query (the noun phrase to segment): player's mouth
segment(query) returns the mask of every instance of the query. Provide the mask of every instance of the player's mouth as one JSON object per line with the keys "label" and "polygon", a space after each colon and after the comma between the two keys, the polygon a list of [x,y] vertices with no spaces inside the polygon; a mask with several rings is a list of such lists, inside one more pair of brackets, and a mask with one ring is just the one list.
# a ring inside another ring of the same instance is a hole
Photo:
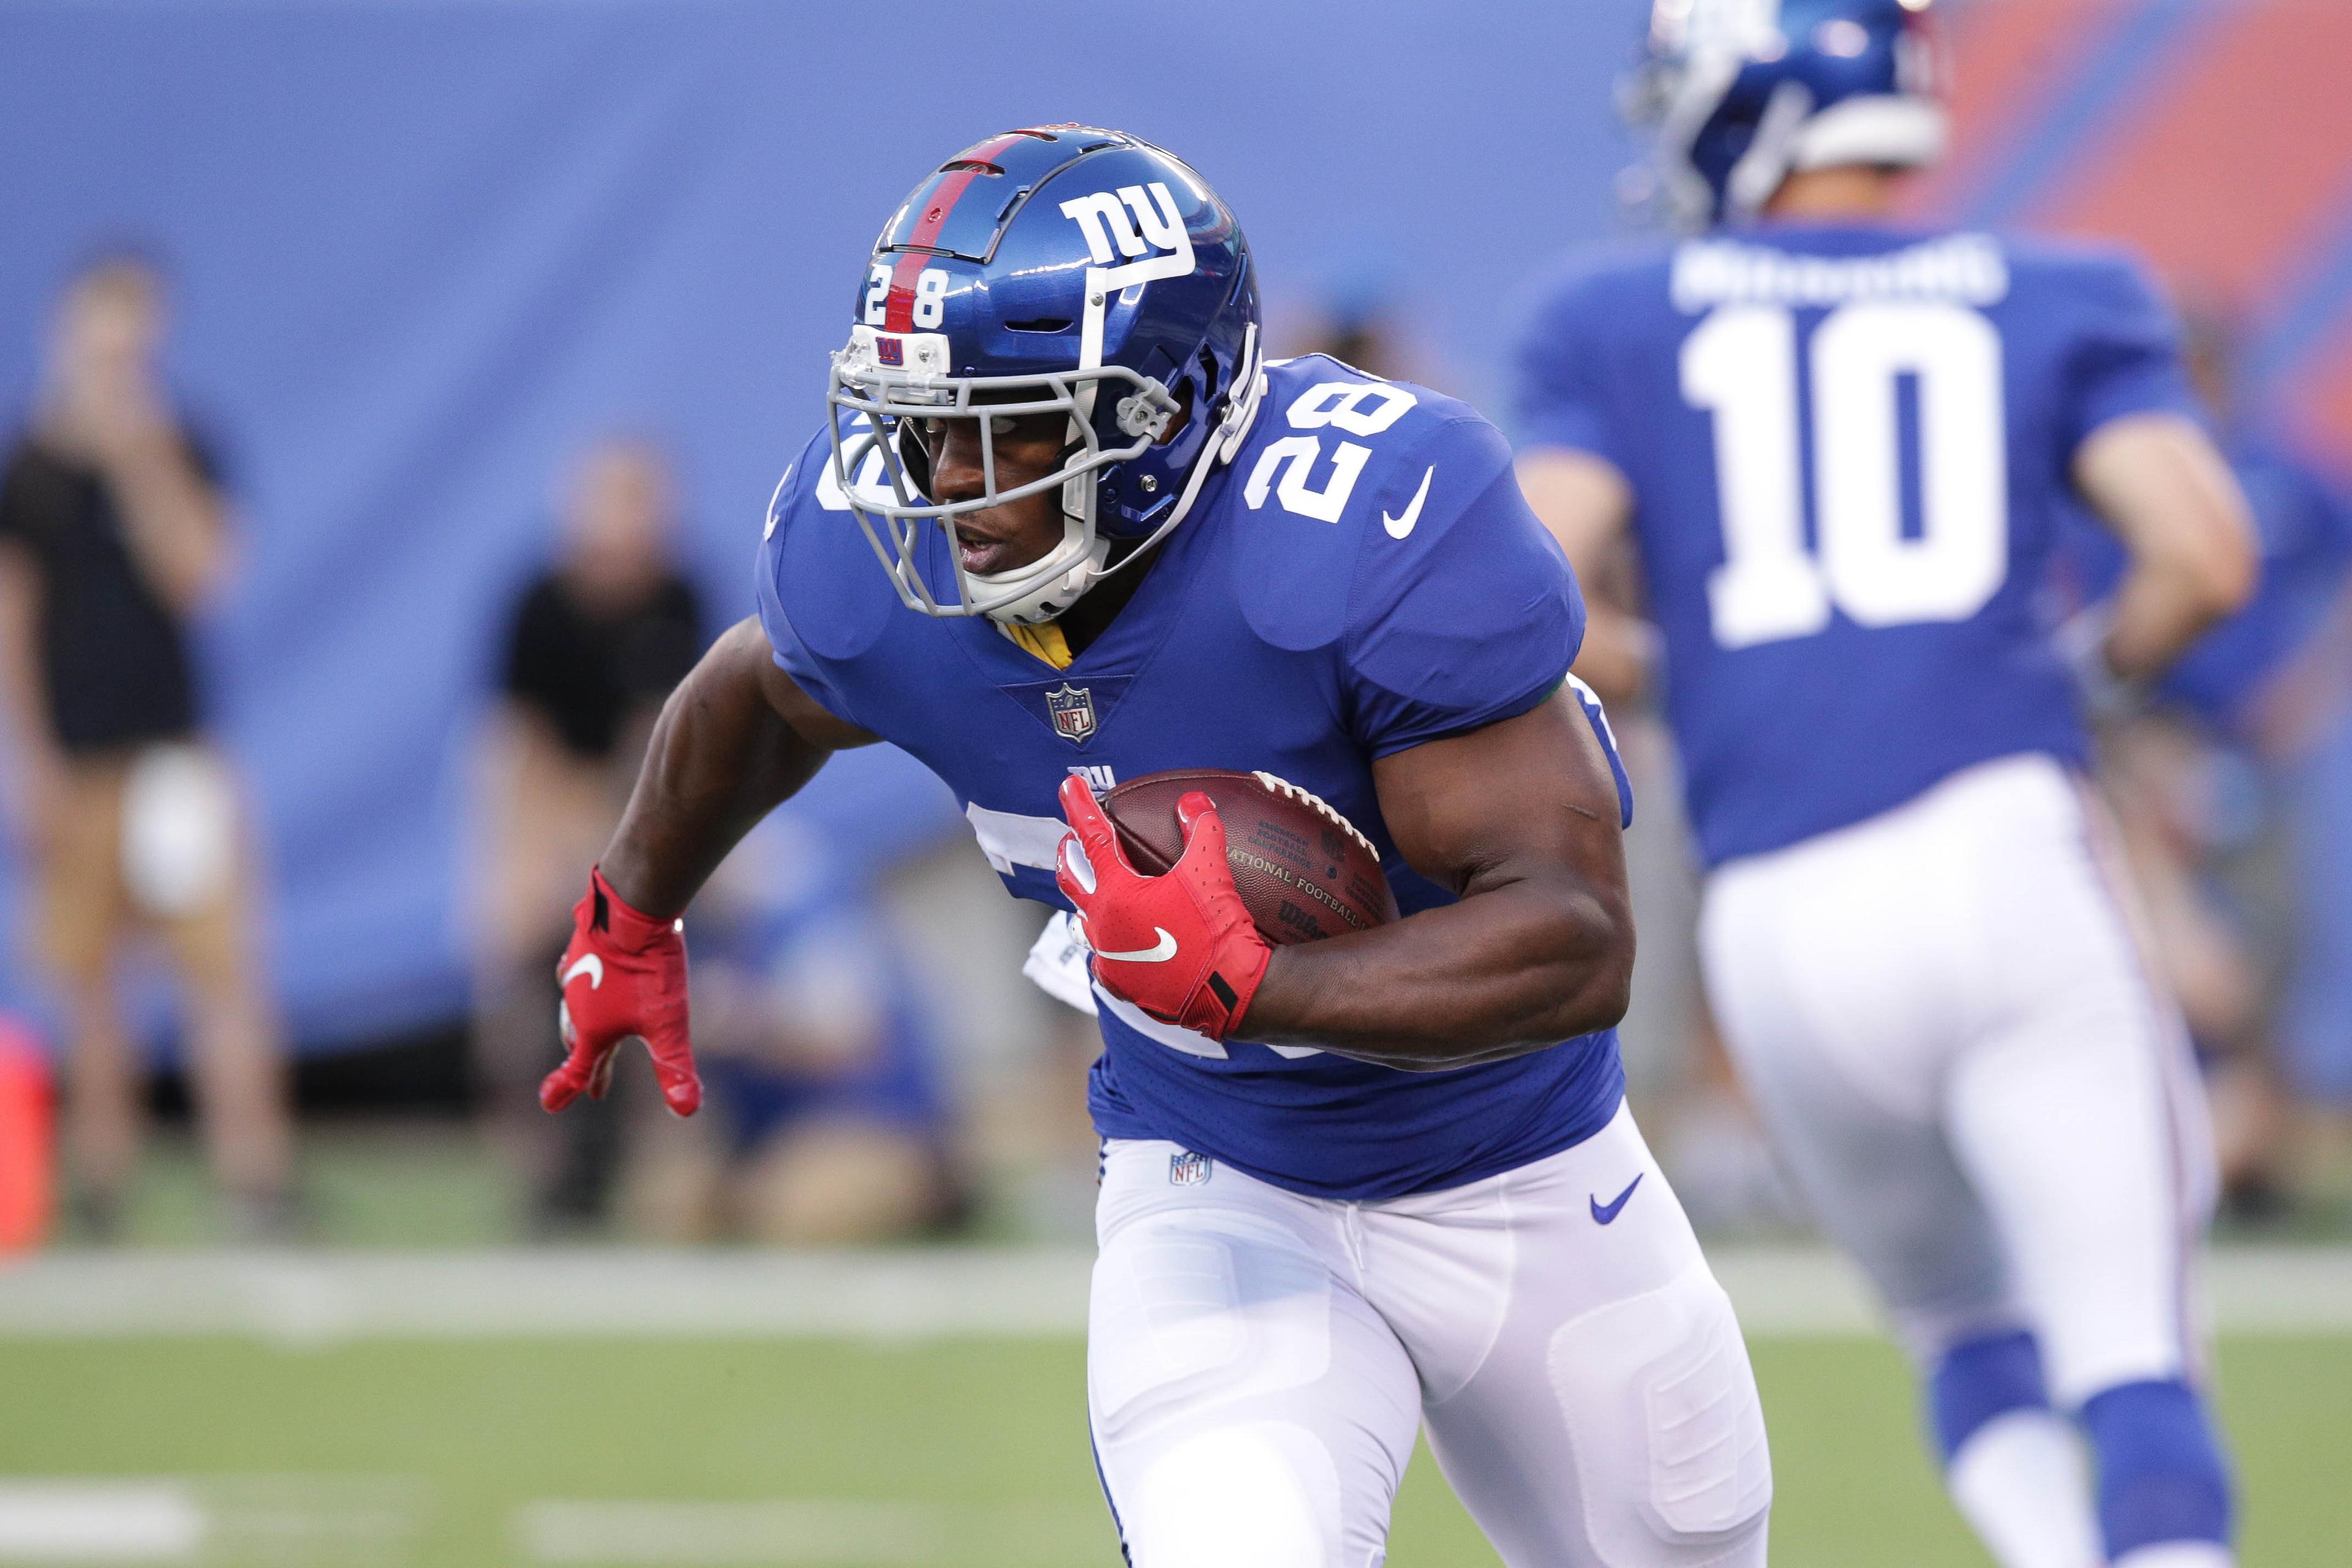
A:
{"label": "player's mouth", "polygon": [[956,527],[956,546],[961,565],[966,573],[982,576],[993,575],[1013,568],[1018,563],[1012,559],[1013,552],[1010,542],[975,525],[971,519],[968,517],[958,521]]}

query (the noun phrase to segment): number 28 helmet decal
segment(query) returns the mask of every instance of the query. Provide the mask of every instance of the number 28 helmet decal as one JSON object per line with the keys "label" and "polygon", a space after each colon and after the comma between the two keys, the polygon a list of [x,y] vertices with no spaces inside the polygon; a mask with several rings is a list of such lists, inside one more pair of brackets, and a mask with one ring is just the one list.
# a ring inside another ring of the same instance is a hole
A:
{"label": "number 28 helmet decal", "polygon": [[1927,17],[1934,0],[1654,0],[1644,63],[1623,84],[1626,117],[1656,132],[1656,168],[1669,217],[1686,229],[1746,218],[1759,211],[1791,172],[1847,163],[1912,166],[1934,162],[1946,141],[1946,115],[1937,94],[1938,61]]}
{"label": "number 28 helmet decal", "polygon": [[[1234,456],[1254,411],[1259,378],[1259,307],[1249,249],[1231,213],[1192,170],[1155,146],[1118,132],[1063,124],[1009,132],[969,148],[920,184],[882,230],[862,283],[849,343],[834,355],[828,390],[833,466],[824,487],[845,498],[905,604],[919,612],[1033,624],[1055,619],[1099,580],[1141,556],[1183,518],[1213,468]],[[1064,537],[1036,563],[999,574],[967,572],[952,538],[958,516],[1058,489]],[[1007,416],[1061,414],[1067,431],[1059,466],[1043,478],[1000,489],[993,437]],[[918,421],[972,419],[982,455],[982,494],[950,502],[929,493],[929,462]]]}

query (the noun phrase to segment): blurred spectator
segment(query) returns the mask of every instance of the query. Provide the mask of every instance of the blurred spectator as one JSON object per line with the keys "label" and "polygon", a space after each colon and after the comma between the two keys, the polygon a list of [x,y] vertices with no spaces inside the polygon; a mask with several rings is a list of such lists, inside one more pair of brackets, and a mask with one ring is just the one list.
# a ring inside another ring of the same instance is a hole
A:
{"label": "blurred spectator", "polygon": [[1283,322],[1276,332],[1281,353],[1294,356],[1323,353],[1366,373],[1388,379],[1431,384],[1430,367],[1425,365],[1394,298],[1392,281],[1384,268],[1371,268],[1332,281],[1315,308],[1300,318]]}
{"label": "blurred spectator", "polygon": [[877,897],[882,880],[961,829],[950,795],[918,762],[890,747],[838,753],[802,794],[771,816],[739,847],[689,911],[695,1037],[710,1096],[703,1116],[685,1125],[655,1112],[643,1118],[627,1206],[641,1228],[672,1240],[728,1235],[770,1244],[851,1244],[894,1240],[953,1220],[963,1205],[936,1022],[915,982],[905,943]]}
{"label": "blurred spectator", "polygon": [[9,451],[0,489],[0,684],[12,732],[15,820],[42,887],[36,923],[69,1016],[64,1125],[75,1206],[85,1228],[100,1237],[112,1232],[141,1142],[143,1068],[115,992],[115,966],[128,938],[144,928],[163,936],[180,982],[191,1075],[211,1163],[243,1234],[270,1235],[289,1225],[292,1142],[281,1045],[247,940],[255,879],[230,769],[204,736],[205,713],[186,629],[228,570],[228,526],[217,461],[173,405],[158,369],[168,318],[164,281],[147,261],[117,254],[96,259],[69,281],[55,317],[37,413]]}
{"label": "blurred spectator", "polygon": [[543,1130],[531,1088],[562,1053],[554,1030],[553,970],[570,931],[570,910],[618,818],[660,704],[698,658],[706,639],[699,600],[673,559],[674,499],[668,466],[660,452],[641,441],[611,441],[593,448],[577,466],[564,504],[559,560],[520,593],[509,622],[500,681],[502,700],[490,741],[493,780],[487,847],[485,1065],[496,1098],[536,1142],[558,1139],[540,1179],[533,1218],[542,1227],[598,1222],[606,1215],[618,1166],[623,1126],[617,1103],[593,1103]]}
{"label": "blurred spectator", "polygon": [[1384,313],[1361,310],[1339,312],[1307,335],[1298,353],[1323,353],[1370,374],[1390,379],[1410,379],[1405,356]]}

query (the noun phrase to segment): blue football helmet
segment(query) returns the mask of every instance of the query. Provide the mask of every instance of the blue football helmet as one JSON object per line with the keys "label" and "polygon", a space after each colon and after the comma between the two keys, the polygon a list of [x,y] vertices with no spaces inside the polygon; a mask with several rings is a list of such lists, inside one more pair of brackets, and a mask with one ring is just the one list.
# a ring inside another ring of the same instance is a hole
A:
{"label": "blue football helmet", "polygon": [[[849,343],[833,356],[827,399],[834,455],[828,487],[844,495],[906,605],[932,616],[982,615],[1017,625],[1052,621],[1105,577],[1139,558],[1183,519],[1211,471],[1239,449],[1259,387],[1259,304],[1249,247],[1230,211],[1190,167],[1141,139],[1100,128],[1058,125],[1008,132],[969,148],[924,180],[884,226],[859,287]],[[958,516],[1057,489],[1066,531],[1060,543],[1031,565],[986,575],[965,570],[953,537]],[[993,438],[1012,416],[1063,414],[1067,438],[1055,471],[1013,488],[998,488]],[[929,460],[919,421],[973,419],[982,456],[983,494],[946,502],[928,493]],[[939,525],[956,587],[943,595],[922,568],[927,523]]]}
{"label": "blue football helmet", "polygon": [[1853,163],[1898,167],[1924,165],[1939,157],[1948,133],[1933,43],[1925,16],[1933,0],[1655,0],[1644,63],[1626,83],[1627,117],[1654,130],[1660,192],[1673,222],[1688,229],[1754,216],[1792,172]]}

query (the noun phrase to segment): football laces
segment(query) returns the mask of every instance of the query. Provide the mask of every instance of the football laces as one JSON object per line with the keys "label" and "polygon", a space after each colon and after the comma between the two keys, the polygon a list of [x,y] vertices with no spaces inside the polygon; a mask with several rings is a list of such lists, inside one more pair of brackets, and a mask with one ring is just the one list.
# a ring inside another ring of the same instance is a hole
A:
{"label": "football laces", "polygon": [[1381,856],[1374,845],[1346,816],[1318,795],[1278,776],[1261,770],[1254,770],[1254,775],[1265,788],[1307,806],[1346,833],[1378,862]]}

